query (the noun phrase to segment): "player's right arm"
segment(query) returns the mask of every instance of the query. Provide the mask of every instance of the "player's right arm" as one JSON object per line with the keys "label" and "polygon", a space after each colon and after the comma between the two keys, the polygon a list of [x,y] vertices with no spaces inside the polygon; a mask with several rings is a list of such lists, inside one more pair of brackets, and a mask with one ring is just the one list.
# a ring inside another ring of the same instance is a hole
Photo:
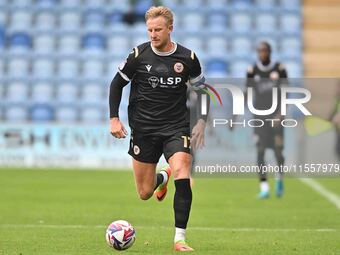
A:
{"label": "player's right arm", "polygon": [[138,55],[138,48],[136,47],[130,54],[126,60],[118,67],[118,71],[112,81],[110,85],[109,99],[110,115],[110,131],[113,136],[117,138],[125,138],[127,134],[127,131],[124,126],[119,119],[119,107],[121,100],[123,88],[131,81],[135,73],[137,63],[136,59]]}

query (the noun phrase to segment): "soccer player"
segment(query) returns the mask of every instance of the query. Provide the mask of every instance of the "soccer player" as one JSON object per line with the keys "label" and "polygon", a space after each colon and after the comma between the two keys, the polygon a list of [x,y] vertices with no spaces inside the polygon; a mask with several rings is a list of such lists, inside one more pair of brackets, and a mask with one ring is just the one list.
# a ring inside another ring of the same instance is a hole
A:
{"label": "soccer player", "polygon": [[[284,136],[283,128],[280,123],[283,118],[280,114],[280,88],[287,80],[287,73],[285,67],[281,64],[271,60],[271,45],[265,41],[259,44],[257,48],[258,60],[254,65],[248,68],[246,87],[252,87],[255,95],[254,107],[259,110],[268,110],[272,105],[272,89],[276,87],[278,90],[278,108],[273,114],[264,116],[255,115],[254,118],[261,119],[265,122],[263,127],[254,128],[254,132],[256,140],[257,150],[257,163],[259,167],[260,191],[258,198],[263,199],[269,197],[269,186],[266,173],[263,172],[262,168],[265,164],[265,150],[269,148],[274,150],[276,161],[279,166],[283,166],[284,162],[283,149]],[[276,176],[276,195],[280,198],[283,194],[283,188],[282,171]],[[264,119],[276,119],[280,121],[275,121],[273,126],[272,123]]]}
{"label": "soccer player", "polygon": [[[132,157],[132,161],[137,191],[141,199],[148,200],[154,193],[157,200],[162,201],[167,193],[167,185],[172,172],[174,176],[175,192],[173,204],[175,219],[174,251],[190,251],[194,250],[186,243],[186,231],[192,200],[192,193],[190,185],[190,173],[192,158],[190,151],[190,141],[193,149],[204,146],[205,116],[201,116],[193,128],[190,137],[190,130],[189,111],[186,106],[187,98],[187,81],[199,94],[204,85],[205,79],[202,73],[200,63],[194,52],[172,41],[170,36],[173,29],[173,12],[167,7],[160,6],[150,8],[145,15],[147,30],[150,41],[135,47],[124,62],[118,67],[118,71],[111,83],[109,100],[110,108],[110,131],[115,138],[124,138],[129,134],[119,119],[119,107],[123,87],[131,81],[131,87],[128,110],[129,125],[131,129],[131,135],[129,153]],[[162,154],[170,165],[156,174],[156,166]]]}

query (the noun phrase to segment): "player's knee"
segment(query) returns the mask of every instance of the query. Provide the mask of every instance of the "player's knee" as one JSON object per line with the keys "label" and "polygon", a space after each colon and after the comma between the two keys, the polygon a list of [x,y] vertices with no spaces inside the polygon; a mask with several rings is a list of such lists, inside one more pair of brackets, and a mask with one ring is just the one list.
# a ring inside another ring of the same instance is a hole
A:
{"label": "player's knee", "polygon": [[153,190],[144,189],[140,189],[139,191],[138,189],[138,193],[141,200],[147,200],[152,197],[153,193]]}

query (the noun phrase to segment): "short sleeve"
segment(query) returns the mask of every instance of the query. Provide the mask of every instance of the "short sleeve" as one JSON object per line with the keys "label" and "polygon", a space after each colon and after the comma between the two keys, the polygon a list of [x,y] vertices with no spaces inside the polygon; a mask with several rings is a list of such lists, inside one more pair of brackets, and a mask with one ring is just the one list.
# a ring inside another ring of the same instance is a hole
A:
{"label": "short sleeve", "polygon": [[119,73],[123,79],[127,81],[131,81],[136,71],[137,67],[138,48],[136,46],[128,56],[126,60],[125,60],[119,65],[118,70]]}
{"label": "short sleeve", "polygon": [[196,55],[193,51],[191,51],[190,62],[191,60],[191,65],[189,76],[189,83],[194,87],[200,87],[198,88],[204,87],[205,78],[202,72],[202,69],[199,61]]}

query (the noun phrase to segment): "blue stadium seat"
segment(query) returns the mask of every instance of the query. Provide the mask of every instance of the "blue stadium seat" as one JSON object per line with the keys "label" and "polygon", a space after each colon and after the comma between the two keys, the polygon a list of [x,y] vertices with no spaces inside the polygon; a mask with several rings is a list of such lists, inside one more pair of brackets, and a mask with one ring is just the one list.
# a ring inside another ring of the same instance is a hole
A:
{"label": "blue stadium seat", "polygon": [[10,17],[10,27],[12,30],[19,31],[24,31],[28,28],[26,27],[31,27],[33,18],[32,12],[26,9],[17,9],[19,10],[14,10]]}
{"label": "blue stadium seat", "polygon": [[60,2],[61,7],[65,9],[70,9],[77,8],[82,5],[82,0],[59,0]]}
{"label": "blue stadium seat", "polygon": [[196,36],[192,36],[188,35],[189,36],[186,36],[183,42],[183,46],[184,45],[195,52],[200,53],[204,51],[203,40],[201,37]]}
{"label": "blue stadium seat", "polygon": [[22,78],[27,79],[29,73],[29,69],[30,65],[29,59],[22,57],[13,57],[8,60],[7,69],[7,73],[8,77],[13,78]]}
{"label": "blue stadium seat", "polygon": [[2,80],[5,75],[5,59],[4,61],[3,56],[0,55],[0,84],[2,85],[3,80]]}
{"label": "blue stadium seat", "polygon": [[183,2],[183,6],[185,6],[187,8],[191,9],[195,9],[202,8],[205,4],[203,0],[187,0]]}
{"label": "blue stadium seat", "polygon": [[193,12],[186,14],[183,18],[182,16],[181,28],[189,32],[193,32],[201,30],[204,25],[205,19],[204,21],[204,16],[199,13],[195,12]]}
{"label": "blue stadium seat", "polygon": [[41,11],[37,13],[35,21],[35,29],[37,29],[39,31],[54,31],[56,27],[56,18],[55,14],[51,11],[47,11],[49,10],[45,11]]}
{"label": "blue stadium seat", "polygon": [[66,34],[62,36],[61,36],[59,40],[59,53],[61,53],[63,55],[74,55],[79,53],[81,46],[81,41],[79,36],[78,35],[70,34]]}
{"label": "blue stadium seat", "polygon": [[98,8],[102,7],[105,8],[107,7],[106,2],[106,0],[84,0],[84,3],[86,7],[91,8]]}
{"label": "blue stadium seat", "polygon": [[228,66],[227,62],[222,59],[214,58],[216,59],[211,59],[207,61],[206,66],[206,71],[209,72],[228,72]]}
{"label": "blue stadium seat", "polygon": [[228,5],[228,0],[207,0],[206,3],[206,7],[209,13],[213,13],[215,11],[219,11],[225,9]]}
{"label": "blue stadium seat", "polygon": [[300,11],[300,10],[302,6],[302,1],[300,0],[288,0],[290,1],[284,0],[280,0],[280,7],[284,9],[285,10],[289,10]]}
{"label": "blue stadium seat", "polygon": [[209,38],[207,42],[207,55],[212,56],[210,57],[226,56],[228,53],[228,49],[227,38],[226,38],[222,36],[213,36]]}
{"label": "blue stadium seat", "polygon": [[57,90],[56,96],[57,102],[62,103],[72,103],[77,102],[78,98],[78,85],[72,82],[63,82],[58,85]]}
{"label": "blue stadium seat", "polygon": [[77,107],[74,103],[73,103],[68,104],[58,105],[55,110],[55,119],[57,122],[68,123],[73,123],[78,121],[79,117],[79,115]]}
{"label": "blue stadium seat", "polygon": [[58,0],[36,0],[36,5],[38,8],[39,9],[52,9],[56,7],[59,2]]}
{"label": "blue stadium seat", "polygon": [[98,28],[98,27],[102,29],[105,25],[105,13],[103,9],[90,9],[86,11],[85,16],[84,24],[86,29],[94,29]]}
{"label": "blue stadium seat", "polygon": [[231,77],[234,78],[244,78],[246,77],[246,73],[247,69],[251,63],[247,61],[243,60],[236,60],[231,63]]}
{"label": "blue stadium seat", "polygon": [[232,53],[233,53],[235,57],[248,57],[252,52],[252,42],[250,38],[246,37],[234,37],[236,38],[232,38]]}
{"label": "blue stadium seat", "polygon": [[6,104],[6,108],[4,110],[4,119],[8,122],[26,122],[28,119],[28,115],[27,106],[24,104],[19,104],[13,103],[15,104]]}
{"label": "blue stadium seat", "polygon": [[275,15],[276,14],[266,13],[260,13],[256,15],[256,28],[257,32],[262,33],[267,33],[265,34],[274,33],[277,31],[277,19]]}
{"label": "blue stadium seat", "polygon": [[35,53],[42,54],[46,54],[53,53],[55,49],[56,40],[54,35],[50,33],[39,33],[33,37],[33,48],[35,52]]}
{"label": "blue stadium seat", "polygon": [[53,101],[54,97],[54,88],[52,83],[40,81],[41,82],[34,82],[32,87],[31,100],[35,103],[48,103]]}
{"label": "blue stadium seat", "polygon": [[59,14],[59,27],[61,31],[66,32],[78,32],[80,27],[81,27],[81,16],[80,12],[73,10],[69,10],[67,11],[63,11],[63,12]]}
{"label": "blue stadium seat", "polygon": [[86,79],[91,79],[91,80],[95,79],[99,79],[103,77],[104,71],[104,64],[101,60],[97,59],[88,59],[83,62],[83,68],[82,77],[84,77]]}
{"label": "blue stadium seat", "polygon": [[104,35],[99,33],[88,33],[90,34],[86,34],[83,38],[83,47],[86,48],[95,48],[104,49],[106,46],[106,39]]}
{"label": "blue stadium seat", "polygon": [[235,9],[242,9],[242,10],[246,9],[250,9],[253,5],[252,0],[231,0],[232,6]]}
{"label": "blue stadium seat", "polygon": [[114,56],[121,57],[127,56],[128,52],[131,51],[132,47],[134,47],[135,45],[132,46],[130,43],[130,37],[122,35],[113,35],[109,37],[108,38],[108,50],[109,54]]}
{"label": "blue stadium seat", "polygon": [[293,13],[284,13],[286,14],[282,14],[280,21],[280,28],[282,32],[290,34],[297,34],[301,32],[301,18],[299,14]]}
{"label": "blue stadium seat", "polygon": [[225,32],[228,25],[228,17],[226,12],[218,11],[214,11],[214,12],[207,16],[207,28],[212,32]]}
{"label": "blue stadium seat", "polygon": [[0,24],[0,52],[2,51],[5,46],[6,42],[6,36],[4,26],[3,28]]}
{"label": "blue stadium seat", "polygon": [[33,77],[37,79],[49,79],[54,76],[54,71],[55,67],[54,60],[50,58],[46,57],[42,58],[38,58],[33,61],[32,72]]}
{"label": "blue stadium seat", "polygon": [[129,11],[130,9],[131,11],[130,1],[113,0],[108,0],[107,6],[108,4],[108,6],[112,6],[115,11],[119,11],[124,13]]}
{"label": "blue stadium seat", "polygon": [[31,7],[33,3],[32,4],[32,0],[12,0],[11,2],[12,7],[18,8],[18,7],[22,8],[23,7]]}
{"label": "blue stadium seat", "polygon": [[136,0],[134,11],[136,14],[138,16],[142,18],[144,17],[146,11],[153,5],[153,1],[151,0],[138,0],[137,2]]}
{"label": "blue stadium seat", "polygon": [[58,77],[62,79],[71,79],[79,76],[79,67],[78,60],[74,58],[63,58],[59,60],[58,65]]}
{"label": "blue stadium seat", "polygon": [[261,10],[274,10],[277,5],[276,4],[276,0],[256,0],[256,7],[260,9]]}
{"label": "blue stadium seat", "polygon": [[281,39],[281,53],[283,58],[297,58],[301,56],[302,54],[302,46],[301,39],[298,37],[285,37]]}
{"label": "blue stadium seat", "polygon": [[108,21],[109,25],[112,25],[123,22],[123,17],[124,19],[123,12],[116,10],[114,11],[112,11],[108,16]]}
{"label": "blue stadium seat", "polygon": [[252,20],[251,16],[249,12],[238,12],[231,14],[230,21],[231,28],[234,32],[243,33],[247,33],[251,31],[252,27]]}
{"label": "blue stadium seat", "polygon": [[11,48],[18,47],[29,50],[28,49],[31,47],[31,39],[30,35],[24,32],[15,32],[11,34],[9,38],[9,43]]}
{"label": "blue stadium seat", "polygon": [[28,99],[29,89],[29,85],[27,84],[23,81],[15,81],[8,83],[7,88],[6,98],[7,102],[14,103],[26,103]]}
{"label": "blue stadium seat", "polygon": [[53,120],[54,118],[54,108],[49,104],[33,104],[30,109],[30,119],[35,122],[48,122]]}
{"label": "blue stadium seat", "polygon": [[106,111],[103,107],[95,105],[84,105],[86,106],[82,106],[82,109],[80,113],[80,118],[83,123],[91,124],[95,124],[102,123],[107,117]]}
{"label": "blue stadium seat", "polygon": [[298,60],[283,60],[282,62],[286,67],[287,72],[289,77],[292,78],[302,78],[303,76],[303,71],[301,62]]}
{"label": "blue stadium seat", "polygon": [[91,83],[82,87],[82,102],[88,104],[94,104],[94,105],[102,103],[104,98],[103,84],[97,83]]}

